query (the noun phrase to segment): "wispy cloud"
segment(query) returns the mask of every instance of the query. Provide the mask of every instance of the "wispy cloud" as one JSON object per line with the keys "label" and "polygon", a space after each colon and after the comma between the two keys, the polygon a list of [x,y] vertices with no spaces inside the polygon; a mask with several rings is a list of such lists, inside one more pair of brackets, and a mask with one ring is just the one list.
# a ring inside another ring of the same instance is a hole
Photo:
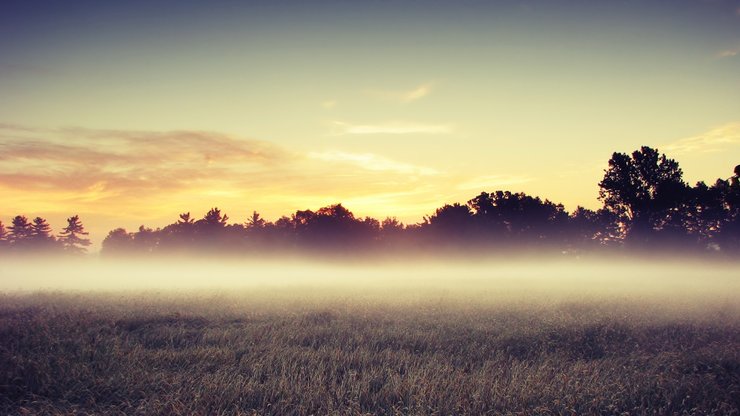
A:
{"label": "wispy cloud", "polygon": [[409,175],[434,175],[439,172],[433,169],[395,161],[372,153],[351,153],[339,151],[325,151],[323,152],[312,152],[308,154],[310,158],[327,162],[350,164],[367,170],[376,171],[389,171]]}
{"label": "wispy cloud", "polygon": [[[291,151],[269,142],[242,138],[214,132],[186,131],[157,132],[76,128],[46,129],[4,124],[0,126],[0,191],[3,195],[3,212],[25,212],[33,210],[68,214],[78,212],[95,213],[109,218],[127,218],[129,222],[158,218],[172,218],[181,210],[204,211],[213,205],[225,208],[236,218],[233,209],[258,209],[269,216],[287,214],[296,209],[316,208],[331,203],[349,201],[377,201],[372,207],[350,207],[364,214],[393,215],[402,212],[419,212],[417,201],[405,199],[420,189],[424,189],[418,200],[427,205],[434,191],[421,186],[423,178],[438,174],[439,183],[427,184],[431,189],[447,182],[447,178],[432,168],[391,159],[379,154],[355,153],[337,150],[306,153]],[[103,227],[109,229],[122,224],[117,222]]]}
{"label": "wispy cloud", "polygon": [[395,122],[379,124],[354,124],[337,121],[333,121],[332,125],[335,135],[359,135],[382,134],[398,135],[409,134],[451,134],[454,128],[448,124],[430,124],[403,122]]}
{"label": "wispy cloud", "polygon": [[433,87],[433,83],[426,83],[409,90],[367,90],[366,94],[380,99],[402,103],[409,103],[423,98],[431,94]]}
{"label": "wispy cloud", "polygon": [[321,103],[321,106],[326,109],[331,109],[337,106],[337,101],[332,99],[328,99],[330,100],[326,100]]}
{"label": "wispy cloud", "polygon": [[432,90],[432,84],[422,84],[416,88],[405,92],[401,94],[400,98],[402,102],[408,102],[415,101],[424,97],[430,94]]}
{"label": "wispy cloud", "polygon": [[[32,211],[62,214],[84,213],[104,219],[104,223],[89,224],[101,234],[117,226],[162,225],[176,218],[177,213],[187,210],[198,214],[215,205],[227,211],[234,220],[254,208],[273,219],[298,209],[314,209],[332,203],[343,202],[358,215],[386,216],[393,215],[419,219],[445,201],[461,201],[482,190],[507,189],[512,186],[532,181],[530,177],[498,175],[477,176],[480,172],[457,174],[375,153],[354,152],[341,149],[306,152],[290,151],[274,143],[213,132],[189,131],[136,131],[75,128],[47,129],[4,124],[0,126],[0,192],[3,196],[3,215]],[[428,127],[404,125],[405,131],[429,131]]]}
{"label": "wispy cloud", "polygon": [[734,47],[736,48],[732,48],[721,50],[715,55],[719,58],[726,58],[733,57],[739,54],[740,52],[740,47]]}
{"label": "wispy cloud", "polygon": [[229,175],[240,177],[252,171],[290,160],[295,156],[266,142],[247,139],[239,139],[218,133],[190,131],[156,132],[82,129],[34,129],[3,124],[0,128],[0,185],[6,188],[32,192],[68,193],[67,198],[86,195],[87,201],[121,197],[144,198],[152,194],[174,193],[202,184],[222,181]]}
{"label": "wispy cloud", "polygon": [[679,140],[662,147],[667,151],[675,153],[702,152],[713,152],[725,150],[729,147],[736,149],[740,144],[740,122],[736,122],[720,126],[700,135]]}

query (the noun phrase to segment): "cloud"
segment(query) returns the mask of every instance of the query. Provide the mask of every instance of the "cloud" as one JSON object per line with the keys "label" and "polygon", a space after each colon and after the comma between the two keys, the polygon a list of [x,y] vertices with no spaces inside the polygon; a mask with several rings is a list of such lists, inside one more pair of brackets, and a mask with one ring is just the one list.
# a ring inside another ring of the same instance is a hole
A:
{"label": "cloud", "polygon": [[337,101],[335,100],[326,100],[321,103],[321,105],[326,109],[331,109],[337,106]]}
{"label": "cloud", "polygon": [[431,94],[433,87],[433,83],[424,83],[410,90],[369,90],[365,93],[376,98],[389,101],[395,101],[401,103],[409,103],[423,98]]}
{"label": "cloud", "polygon": [[719,58],[726,58],[733,57],[739,54],[740,52],[740,47],[735,47],[737,48],[732,48],[723,50],[719,52],[715,55]]}
{"label": "cloud", "polygon": [[209,132],[187,131],[158,132],[84,129],[80,128],[54,129],[34,129],[4,125],[0,129],[0,183],[5,187],[29,191],[53,190],[57,192],[82,192],[87,189],[97,190],[99,194],[111,197],[132,193],[144,198],[148,193],[175,192],[198,183],[218,181],[225,175],[240,175],[267,165],[285,162],[294,156],[263,141],[233,138],[227,135]]}
{"label": "cloud", "polygon": [[410,102],[415,101],[424,97],[430,94],[432,90],[431,84],[422,84],[416,88],[405,92],[400,94],[400,98],[402,102]]}
{"label": "cloud", "polygon": [[[142,222],[152,226],[164,225],[162,218],[169,219],[184,211],[203,212],[213,206],[219,206],[236,219],[239,210],[256,209],[269,217],[287,214],[297,209],[316,208],[337,202],[354,201],[360,204],[375,200],[375,205],[349,207],[361,215],[393,215],[417,213],[420,219],[435,194],[434,188],[448,183],[449,178],[431,168],[394,160],[378,154],[354,153],[337,150],[306,153],[292,151],[266,141],[236,137],[221,133],[196,131],[138,131],[77,128],[46,129],[4,124],[0,128],[0,192],[3,196],[3,212],[38,212],[47,215],[85,213],[85,217],[106,218],[107,224],[89,224],[104,230]],[[422,181],[435,174],[435,181]]]}
{"label": "cloud", "polygon": [[430,168],[417,166],[392,160],[375,154],[367,153],[358,154],[339,151],[327,151],[323,152],[312,152],[307,155],[310,158],[327,162],[350,164],[371,171],[389,171],[409,175],[417,175],[423,176],[439,174],[436,170]]}
{"label": "cloud", "polygon": [[20,125],[8,123],[0,123],[0,133],[2,130],[6,130],[5,135],[9,132],[38,132],[42,130],[40,129]]}
{"label": "cloud", "polygon": [[[530,177],[497,175],[477,176],[480,172],[454,174],[374,153],[360,153],[336,149],[308,152],[292,151],[270,142],[243,138],[215,132],[189,131],[139,131],[74,128],[52,129],[34,128],[0,124],[0,192],[3,196],[3,214],[35,212],[46,217],[51,213],[58,217],[78,213],[101,222],[87,224],[99,234],[95,237],[101,239],[108,230],[121,226],[130,228],[143,223],[153,227],[162,226],[174,220],[180,212],[190,211],[197,215],[216,205],[238,221],[253,209],[272,219],[302,209],[314,209],[341,201],[359,216],[369,215],[380,218],[387,215],[404,217],[406,221],[420,219],[445,201],[463,201],[483,189],[495,190],[531,181]],[[405,130],[425,131],[414,125],[404,125]]]}
{"label": "cloud", "polygon": [[447,134],[452,133],[453,129],[451,125],[447,124],[429,124],[402,122],[396,122],[380,124],[353,124],[337,121],[333,121],[332,125],[335,131],[335,135],[358,135],[381,134],[399,135],[408,134]]}
{"label": "cloud", "polygon": [[723,125],[697,136],[685,138],[663,146],[666,152],[678,153],[701,152],[714,152],[740,145],[740,122],[736,122]]}

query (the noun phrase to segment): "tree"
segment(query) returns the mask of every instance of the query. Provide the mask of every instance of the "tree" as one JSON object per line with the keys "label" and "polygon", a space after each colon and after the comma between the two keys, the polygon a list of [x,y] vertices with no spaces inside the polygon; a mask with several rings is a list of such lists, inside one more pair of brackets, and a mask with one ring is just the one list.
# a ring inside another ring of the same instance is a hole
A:
{"label": "tree", "polygon": [[568,233],[568,239],[572,248],[577,248],[592,247],[602,245],[609,245],[619,239],[620,235],[616,218],[611,212],[603,208],[595,211],[580,206],[569,216]]}
{"label": "tree", "polygon": [[31,233],[31,225],[29,222],[27,217],[19,215],[12,219],[11,225],[9,228],[8,242],[15,247],[21,247],[28,243]]}
{"label": "tree", "polygon": [[107,255],[113,255],[133,252],[134,248],[134,235],[121,228],[116,228],[108,233],[108,234],[102,243],[101,253]]}
{"label": "tree", "polygon": [[469,237],[470,232],[473,230],[473,218],[471,210],[467,205],[463,205],[458,202],[453,204],[446,204],[442,207],[435,210],[435,213],[425,219],[426,222],[425,227],[432,231],[436,238],[440,238],[443,240],[457,240]]}
{"label": "tree", "polygon": [[51,228],[46,219],[40,217],[36,217],[33,221],[30,227],[30,237],[37,239],[46,239],[51,237]]}
{"label": "tree", "polygon": [[136,233],[133,234],[133,246],[136,251],[142,253],[151,253],[155,251],[159,245],[159,230],[154,230],[151,228],[141,225]]}
{"label": "tree", "polygon": [[315,212],[310,210],[298,211],[293,215],[292,220],[297,239],[301,243],[306,244],[306,248],[324,250],[331,252],[338,250],[346,250],[364,238],[363,231],[368,228],[363,227],[362,221],[356,219],[353,213],[341,204],[335,204],[320,208]]}
{"label": "tree", "polygon": [[696,244],[706,249],[717,248],[717,238],[724,220],[726,219],[727,214],[724,202],[724,181],[719,180],[713,186],[709,187],[702,180],[693,187],[688,190],[687,202],[682,208],[682,223],[685,233],[693,239]]}
{"label": "tree", "polygon": [[371,217],[367,216],[360,221],[357,221],[355,229],[359,239],[367,241],[374,241],[378,240],[380,236],[381,226],[380,221]]}
{"label": "tree", "polygon": [[524,242],[535,242],[549,240],[564,234],[568,219],[567,215],[562,204],[555,204],[547,200],[543,201],[539,198],[530,196],[522,192],[518,193],[513,193],[509,191],[497,191],[491,194],[484,192],[469,201],[468,205],[472,210],[477,229],[487,237],[503,237]]}
{"label": "tree", "polygon": [[30,233],[29,238],[31,243],[36,249],[45,250],[52,248],[55,244],[56,240],[52,234],[51,227],[45,219],[40,217],[36,217],[30,226]]}
{"label": "tree", "polygon": [[6,229],[4,224],[0,220],[0,248],[7,246],[7,237],[8,237]]}
{"label": "tree", "polygon": [[728,252],[736,252],[740,251],[740,164],[734,168],[734,176],[726,180],[718,179],[712,188],[718,195],[724,215],[719,225],[716,238],[722,250]]}
{"label": "tree", "polygon": [[186,225],[193,224],[194,220],[191,216],[190,212],[186,212],[188,213],[183,213],[179,215],[179,219],[177,222],[178,225]]}
{"label": "tree", "polygon": [[292,227],[299,235],[311,224],[314,219],[316,215],[313,211],[309,210],[299,210],[291,216]]}
{"label": "tree", "polygon": [[222,215],[220,210],[217,208],[213,208],[207,212],[202,219],[197,222],[199,224],[211,227],[223,227],[227,224],[228,216],[224,214]]}
{"label": "tree", "polygon": [[398,233],[404,230],[404,224],[395,217],[386,217],[381,223],[381,229],[384,234],[393,233]]}
{"label": "tree", "polygon": [[195,241],[198,248],[202,252],[219,250],[227,233],[226,227],[229,216],[221,213],[220,209],[214,207],[205,214],[202,219],[195,222]]}
{"label": "tree", "polygon": [[248,219],[246,223],[246,228],[250,230],[257,230],[265,228],[267,222],[262,218],[258,212],[253,211],[253,213]]}
{"label": "tree", "polygon": [[59,235],[59,240],[65,250],[71,253],[81,254],[85,252],[91,243],[89,239],[83,238],[90,234],[85,231],[84,227],[77,214],[66,219],[68,224]]}
{"label": "tree", "polygon": [[507,197],[511,196],[510,192],[504,193],[500,190],[493,194],[483,192],[474,198],[468,201],[467,204],[472,211],[477,226],[480,232],[484,234],[488,237],[505,235],[508,228],[502,216],[502,209],[498,204]]}
{"label": "tree", "polygon": [[675,160],[667,158],[664,154],[659,154],[658,150],[645,146],[629,155],[621,153],[614,153],[609,161],[609,165],[600,184],[599,198],[608,210],[620,217],[625,226],[628,240],[646,242],[654,232],[666,228],[672,222],[677,220],[676,215],[680,215],[680,207],[686,196],[687,185],[682,181],[682,172]]}

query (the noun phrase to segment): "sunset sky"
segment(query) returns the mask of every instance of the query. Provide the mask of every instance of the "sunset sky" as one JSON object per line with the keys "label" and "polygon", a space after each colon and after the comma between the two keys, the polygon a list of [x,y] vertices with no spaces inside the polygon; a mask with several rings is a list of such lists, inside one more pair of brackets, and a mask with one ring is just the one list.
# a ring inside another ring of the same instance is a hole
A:
{"label": "sunset sky", "polygon": [[78,213],[98,243],[112,227],[165,226],[187,210],[197,217],[216,205],[240,223],[255,209],[271,221],[300,209],[314,209],[340,201],[358,216],[394,216],[412,224],[445,203],[465,202],[482,191],[522,191],[562,203],[570,210],[579,205],[597,209],[598,184],[611,153],[651,145],[679,162],[689,183],[729,177],[740,160],[740,1],[720,0],[594,1],[254,1],[53,1],[3,0],[0,7],[0,218],[6,225],[14,214],[47,217],[58,232],[67,217]]}

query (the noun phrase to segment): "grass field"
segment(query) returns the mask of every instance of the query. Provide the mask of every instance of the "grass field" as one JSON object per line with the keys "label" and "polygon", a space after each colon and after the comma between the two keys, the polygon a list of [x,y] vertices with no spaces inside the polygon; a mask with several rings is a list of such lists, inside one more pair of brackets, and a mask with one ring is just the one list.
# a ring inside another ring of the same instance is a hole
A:
{"label": "grass field", "polygon": [[465,415],[499,414],[524,415],[605,415],[740,414],[740,320],[733,286],[720,297],[688,288],[658,303],[655,293],[631,296],[580,291],[580,295],[514,294],[507,288],[505,296],[471,284],[411,288],[370,286],[332,289],[319,285],[259,286],[228,291],[126,291],[6,293],[0,296],[0,414],[49,414],[358,415],[362,414]]}

